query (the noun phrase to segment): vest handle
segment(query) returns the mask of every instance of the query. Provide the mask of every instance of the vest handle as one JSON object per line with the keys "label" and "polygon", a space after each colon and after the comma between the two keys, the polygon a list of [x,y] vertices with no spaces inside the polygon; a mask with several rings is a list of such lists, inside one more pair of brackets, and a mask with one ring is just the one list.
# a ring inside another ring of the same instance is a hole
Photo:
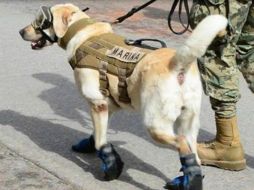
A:
{"label": "vest handle", "polygon": [[[141,47],[149,49],[153,49],[166,48],[167,46],[165,42],[157,39],[143,38],[134,40],[130,39],[125,39],[125,43],[128,45],[138,46]],[[142,43],[146,41],[153,42],[157,42],[162,46],[160,47],[156,47],[145,44]]]}

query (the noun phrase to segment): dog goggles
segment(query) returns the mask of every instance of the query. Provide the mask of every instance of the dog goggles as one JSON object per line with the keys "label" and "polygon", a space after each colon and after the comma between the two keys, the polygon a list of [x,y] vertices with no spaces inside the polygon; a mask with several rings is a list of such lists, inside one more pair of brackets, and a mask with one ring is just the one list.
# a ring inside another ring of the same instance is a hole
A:
{"label": "dog goggles", "polygon": [[50,7],[45,6],[41,6],[37,13],[36,19],[32,22],[32,26],[36,29],[41,29],[43,30],[48,28],[52,25],[53,21],[53,19],[50,9]]}
{"label": "dog goggles", "polygon": [[53,38],[48,35],[48,34],[44,32],[44,30],[50,28],[53,24],[53,18],[52,14],[50,10],[50,7],[45,6],[41,6],[37,14],[36,19],[32,22],[31,26],[32,25],[34,29],[40,31],[44,38],[50,42],[52,43],[57,42],[57,37],[56,34]]}

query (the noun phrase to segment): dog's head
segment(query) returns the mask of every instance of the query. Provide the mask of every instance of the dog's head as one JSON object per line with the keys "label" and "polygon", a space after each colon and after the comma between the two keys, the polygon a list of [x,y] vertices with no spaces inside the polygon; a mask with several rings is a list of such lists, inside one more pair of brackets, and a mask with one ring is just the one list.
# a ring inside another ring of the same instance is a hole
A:
{"label": "dog's head", "polygon": [[71,4],[61,4],[50,7],[42,6],[38,11],[34,21],[29,25],[19,31],[20,34],[24,40],[32,42],[31,45],[32,49],[41,49],[46,46],[51,45],[55,42],[57,42],[58,39],[63,37],[66,32],[68,28],[69,23],[71,22],[72,18],[75,13],[82,12],[79,8]]}

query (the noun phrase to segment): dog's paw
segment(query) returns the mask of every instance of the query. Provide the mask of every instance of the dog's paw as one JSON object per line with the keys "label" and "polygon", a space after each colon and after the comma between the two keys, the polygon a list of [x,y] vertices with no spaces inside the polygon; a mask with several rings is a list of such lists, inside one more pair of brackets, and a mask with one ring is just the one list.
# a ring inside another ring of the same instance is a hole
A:
{"label": "dog's paw", "polygon": [[166,184],[164,188],[170,190],[201,190],[203,189],[202,184],[203,176],[199,175],[196,175],[191,178],[187,175],[183,175],[185,176],[180,176],[171,181]]}
{"label": "dog's paw", "polygon": [[194,154],[191,154],[181,158],[182,167],[181,170],[184,174],[183,176],[178,177],[171,181],[166,184],[164,188],[166,189],[173,190],[202,190],[203,188],[203,178],[200,165],[197,162]]}
{"label": "dog's paw", "polygon": [[113,180],[118,178],[122,172],[124,164],[119,154],[117,153],[112,144],[110,144],[102,146],[98,152],[98,157],[102,160],[103,164],[102,165],[102,169],[105,175],[104,178],[107,181]]}
{"label": "dog's paw", "polygon": [[90,137],[82,140],[77,144],[72,146],[72,150],[76,152],[83,153],[92,153],[96,152],[94,138],[92,134]]}

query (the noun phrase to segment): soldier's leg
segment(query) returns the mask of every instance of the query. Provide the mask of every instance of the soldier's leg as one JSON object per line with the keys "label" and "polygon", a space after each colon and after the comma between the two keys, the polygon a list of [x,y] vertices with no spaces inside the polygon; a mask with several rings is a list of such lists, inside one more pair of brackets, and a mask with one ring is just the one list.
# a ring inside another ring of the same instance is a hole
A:
{"label": "soldier's leg", "polygon": [[[239,81],[238,76],[238,68],[235,60],[236,50],[235,45],[238,40],[242,27],[246,20],[250,5],[246,1],[245,3],[232,0],[230,3],[230,7],[229,22],[231,30],[227,38],[215,40],[203,58],[199,60],[199,67],[201,72],[201,76],[205,93],[210,96],[212,107],[215,112],[215,116],[217,131],[216,139],[210,143],[206,143],[198,145],[198,153],[203,164],[213,165],[224,169],[239,170],[244,169],[246,165],[241,144],[239,138],[236,117],[236,104],[240,96],[238,86]],[[200,5],[198,9],[193,9],[196,11],[194,19],[197,18],[202,17],[209,12],[208,14],[222,14],[226,15],[226,8],[225,4],[217,5],[208,4],[211,0],[206,0],[202,2],[206,5]]]}
{"label": "soldier's leg", "polygon": [[238,42],[237,45],[237,52],[238,50],[237,57],[237,63],[239,67],[239,68],[243,75],[251,91],[254,92],[254,4],[252,4],[249,13],[247,20],[244,26]]}
{"label": "soldier's leg", "polygon": [[210,100],[212,107],[215,112],[215,116],[216,126],[217,131],[215,140],[209,143],[198,144],[198,153],[201,160],[202,164],[207,165],[211,165],[219,167],[225,169],[236,170],[240,170],[245,168],[246,163],[241,143],[240,142],[239,133],[237,125],[236,112],[236,104],[239,98],[238,82],[239,80],[238,76],[239,71],[237,69],[235,65],[234,53],[230,55],[232,51],[228,51],[233,49],[227,46],[228,52],[223,55],[232,58],[227,60],[223,58],[219,60],[218,56],[214,57],[215,54],[208,54],[215,51],[210,50],[206,55],[203,60],[205,62],[199,61],[201,73],[202,80],[204,85],[205,93],[210,96]]}

